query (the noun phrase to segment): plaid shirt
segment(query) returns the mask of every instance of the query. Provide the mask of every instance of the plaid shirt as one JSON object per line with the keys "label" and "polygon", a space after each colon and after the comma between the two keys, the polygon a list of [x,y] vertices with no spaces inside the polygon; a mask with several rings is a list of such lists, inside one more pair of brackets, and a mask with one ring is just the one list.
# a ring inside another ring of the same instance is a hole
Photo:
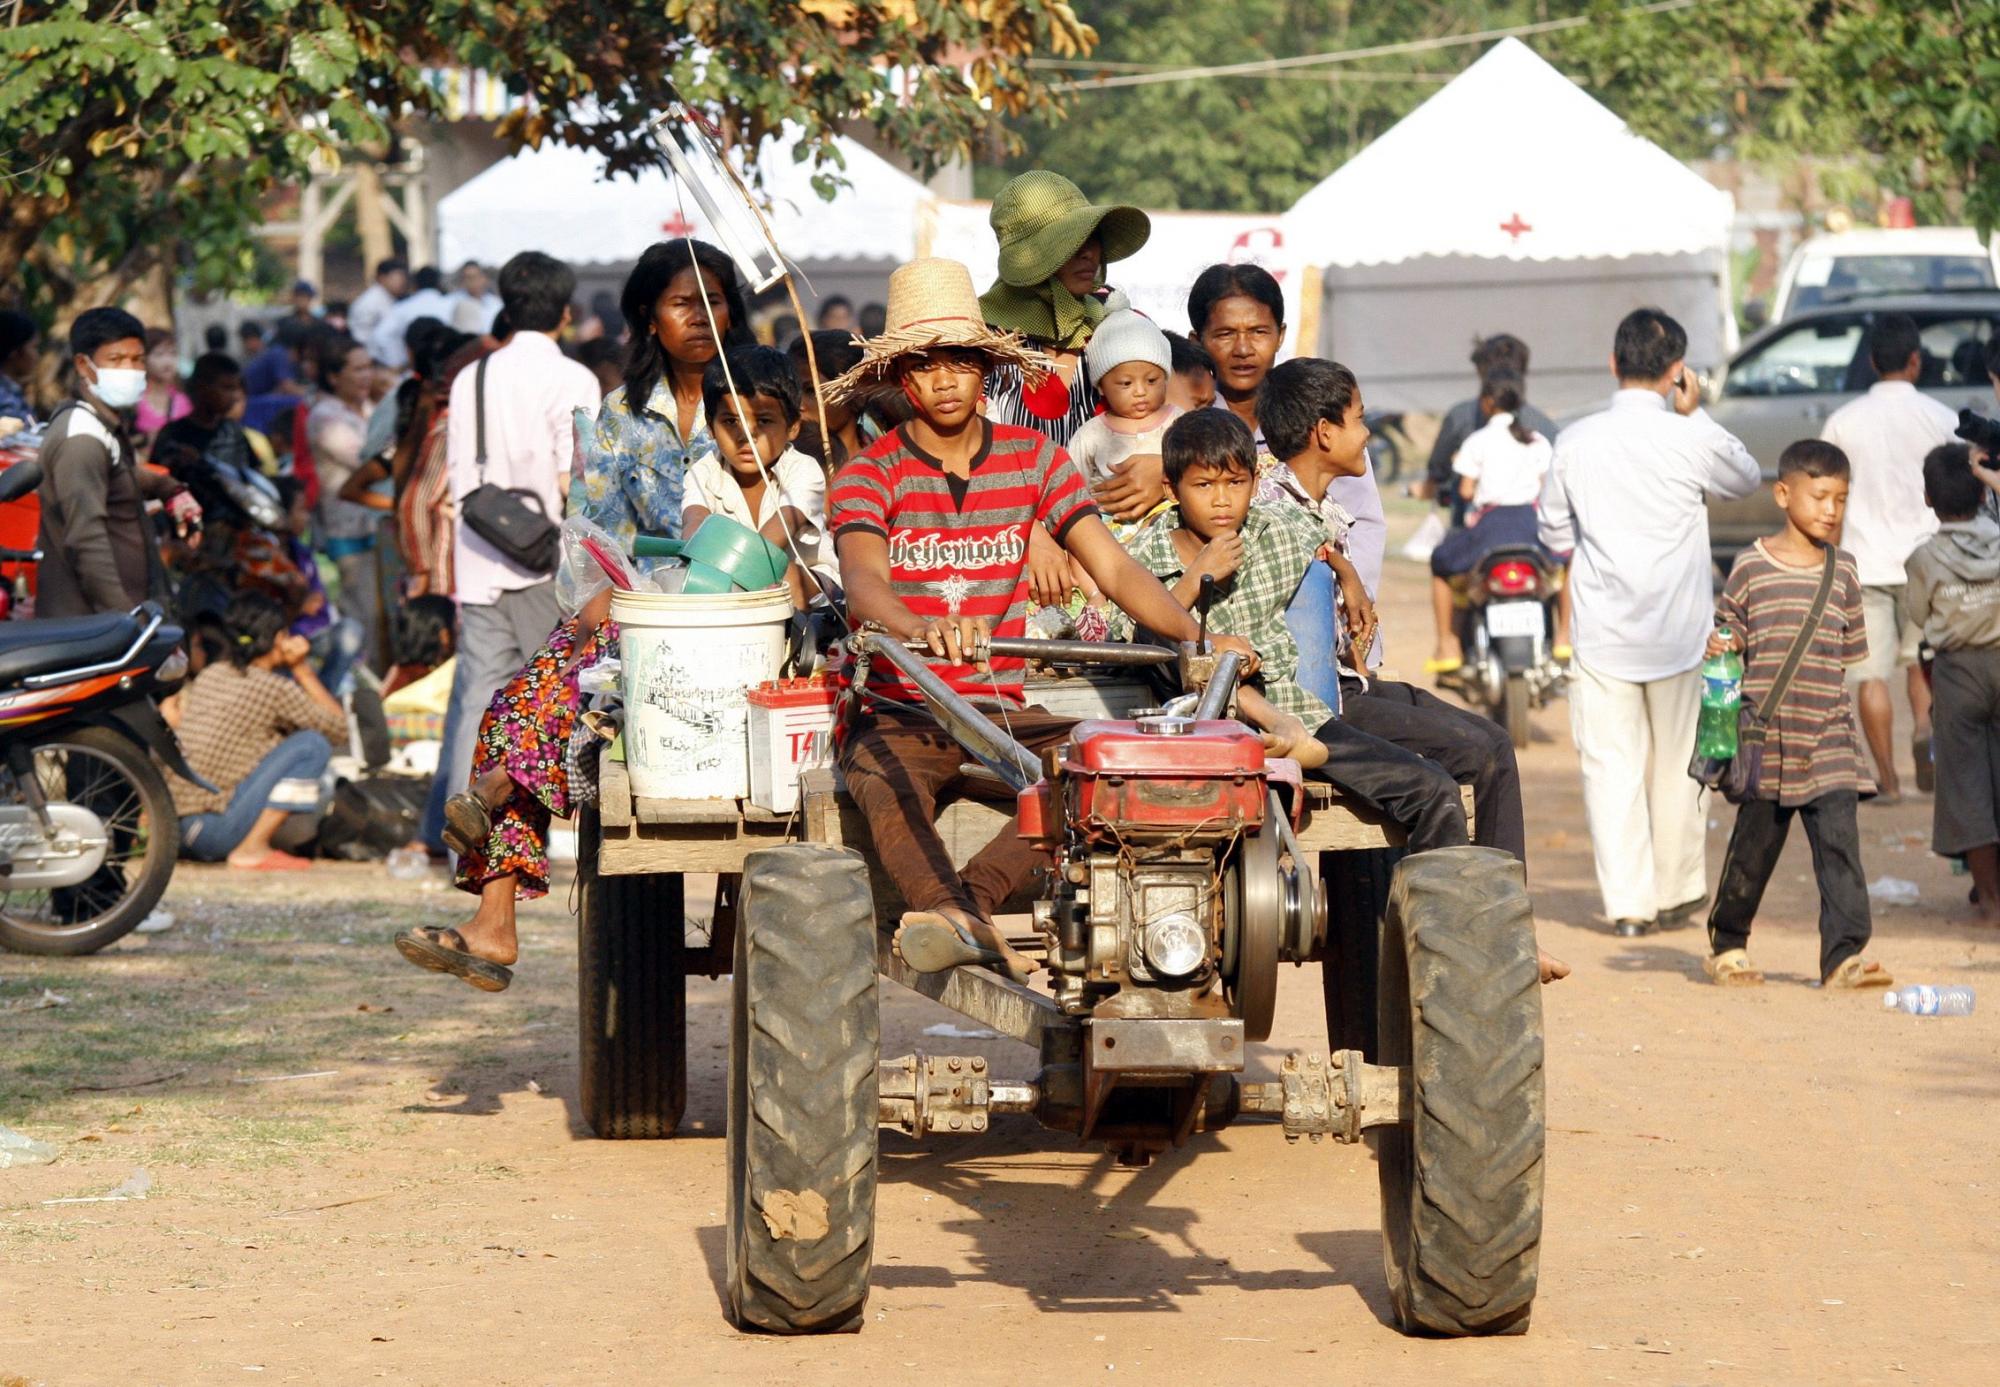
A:
{"label": "plaid shirt", "polygon": [[[1293,504],[1254,503],[1242,527],[1243,563],[1231,578],[1217,584],[1215,599],[1208,611],[1209,631],[1247,639],[1260,658],[1261,672],[1250,681],[1276,707],[1301,718],[1311,730],[1334,716],[1324,702],[1295,682],[1299,658],[1297,645],[1285,621],[1285,610],[1327,538],[1320,520]],[[1130,554],[1171,588],[1187,571],[1172,539],[1182,522],[1177,506],[1164,511],[1129,543]],[[1129,637],[1129,625],[1119,635]]]}
{"label": "plaid shirt", "polygon": [[227,808],[233,792],[268,753],[293,732],[308,729],[320,732],[337,750],[347,745],[345,716],[318,703],[290,678],[267,669],[238,668],[225,659],[209,663],[183,693],[183,715],[177,735],[190,766],[221,789],[213,793],[174,776],[168,780],[178,814],[220,812]]}

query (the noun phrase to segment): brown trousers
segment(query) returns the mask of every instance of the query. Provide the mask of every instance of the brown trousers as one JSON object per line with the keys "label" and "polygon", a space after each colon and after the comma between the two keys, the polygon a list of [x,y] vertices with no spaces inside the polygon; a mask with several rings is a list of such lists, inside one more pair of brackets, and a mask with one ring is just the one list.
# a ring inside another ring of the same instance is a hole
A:
{"label": "brown trousers", "polygon": [[[848,792],[869,821],[875,854],[913,911],[956,907],[987,919],[1032,876],[1049,865],[1046,855],[1017,837],[1013,820],[960,871],[955,868],[935,826],[939,796],[965,784],[962,766],[974,760],[924,708],[879,702],[851,725],[838,755]],[[1033,708],[1012,710],[994,720],[1037,755],[1064,740],[1076,721]]]}

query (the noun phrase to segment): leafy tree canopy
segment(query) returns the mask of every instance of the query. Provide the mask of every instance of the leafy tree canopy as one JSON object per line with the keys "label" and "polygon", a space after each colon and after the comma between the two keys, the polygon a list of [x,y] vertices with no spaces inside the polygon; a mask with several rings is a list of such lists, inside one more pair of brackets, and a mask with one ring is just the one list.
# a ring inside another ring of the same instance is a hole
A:
{"label": "leafy tree canopy", "polygon": [[1622,17],[1614,0],[1594,0],[1592,26],[1564,33],[1547,47],[1555,58],[1642,132],[1684,157],[1726,149],[1753,163],[1783,166],[1805,157],[1817,158],[1827,194],[1839,201],[1874,191],[1910,196],[1925,222],[1970,221],[1989,234],[2000,224],[2000,0],[1711,0],[1692,12]]}
{"label": "leafy tree canopy", "polygon": [[[1575,18],[1588,23],[1528,38],[1532,45],[1646,135],[1683,158],[1727,154],[1783,174],[1809,163],[1830,199],[1859,201],[1879,191],[1912,196],[1924,221],[1970,220],[1990,231],[2000,220],[2000,0],[1699,0],[1683,8],[1647,13],[1633,0],[1386,0],[1239,0],[1230,6],[1170,0],[1077,0],[1075,12],[1101,35],[1088,60],[1048,74],[1076,78],[1367,48]],[[1076,93],[1065,102],[1066,120],[1041,109],[1006,121],[1022,147],[982,173],[983,192],[1024,167],[1047,166],[1071,175],[1090,193],[1163,208],[1280,209],[1350,157],[1486,50],[1482,43],[1397,53],[1259,78],[1208,78]]]}
{"label": "leafy tree canopy", "polygon": [[[1036,112],[1008,121],[1022,148],[981,181],[985,193],[1024,168],[1049,167],[1071,177],[1090,194],[1162,209],[1281,210],[1387,129],[1485,51],[1483,45],[1468,44],[1258,77],[1205,78],[1073,93],[1058,113]],[[1187,0],[1077,0],[1076,13],[1100,35],[1088,59],[1045,73],[1078,80],[1161,67],[1221,65],[1469,34],[1548,17],[1549,6],[1536,0],[1392,0],[1235,0],[1234,4],[1191,3]]]}
{"label": "leafy tree canopy", "polygon": [[491,71],[532,102],[502,122],[501,134],[522,145],[551,140],[603,151],[617,170],[656,158],[641,130],[677,93],[714,115],[731,142],[753,142],[793,121],[825,161],[828,140],[853,120],[868,123],[921,166],[935,166],[985,137],[994,114],[1025,117],[1050,105],[1043,81],[1025,66],[1030,55],[1079,56],[1095,37],[1061,0],[395,0],[358,5],[303,0],[0,0],[0,280],[46,318],[91,279],[127,283],[165,257],[187,256],[199,284],[218,287],[249,271],[261,203],[274,186],[348,150],[388,150],[400,121],[442,113],[426,70],[455,65]]}

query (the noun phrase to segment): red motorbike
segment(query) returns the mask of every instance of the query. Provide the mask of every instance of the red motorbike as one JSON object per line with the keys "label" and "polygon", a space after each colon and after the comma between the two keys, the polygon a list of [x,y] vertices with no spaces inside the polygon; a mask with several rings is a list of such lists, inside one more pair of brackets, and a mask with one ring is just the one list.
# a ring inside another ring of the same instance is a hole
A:
{"label": "red motorbike", "polygon": [[[62,619],[0,622],[0,946],[31,954],[83,954],[97,951],[130,931],[152,911],[168,884],[179,850],[179,821],[156,758],[188,782],[213,789],[190,768],[154,700],[172,693],[187,675],[182,632],[157,605],[149,602],[131,612]],[[24,480],[17,465],[0,482],[0,503]],[[39,556],[9,553],[0,558],[29,562]]]}

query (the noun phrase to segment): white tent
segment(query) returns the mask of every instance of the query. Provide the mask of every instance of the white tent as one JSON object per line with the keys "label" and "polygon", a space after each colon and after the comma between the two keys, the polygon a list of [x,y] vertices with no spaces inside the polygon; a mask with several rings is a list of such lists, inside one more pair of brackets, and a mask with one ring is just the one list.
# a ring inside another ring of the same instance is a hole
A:
{"label": "white tent", "polygon": [[[694,197],[683,195],[672,175],[657,169],[606,179],[601,155],[551,143],[504,159],[446,196],[438,204],[440,262],[449,267],[469,259],[496,266],[523,249],[545,250],[580,268],[630,266],[650,244],[685,231],[703,239],[713,235]],[[831,291],[828,281],[853,277],[858,270],[874,296],[891,268],[913,256],[918,207],[931,196],[921,183],[855,141],[844,137],[835,140],[848,184],[829,204],[811,188],[812,164],[793,162],[789,145],[769,147],[760,161],[770,216],[780,248],[805,271],[821,295]]]}
{"label": "white tent", "polygon": [[[1286,294],[1288,323],[1296,323],[1299,286],[1298,261],[1286,243],[1286,234],[1274,214],[1149,211],[1152,230],[1147,243],[1136,255],[1107,267],[1106,281],[1124,292],[1135,307],[1167,330],[1187,331],[1186,301],[1189,288],[1202,270],[1215,263],[1255,262],[1274,274]],[[983,291],[997,279],[998,245],[989,224],[990,203],[937,201],[919,237],[920,253],[958,259],[969,267],[976,287]]]}
{"label": "white tent", "polygon": [[1305,264],[1325,268],[1326,301],[1318,340],[1377,383],[1369,404],[1438,408],[1469,391],[1467,349],[1473,336],[1512,330],[1535,350],[1532,380],[1544,404],[1561,405],[1604,393],[1604,361],[1618,316],[1642,303],[1657,303],[1680,318],[1691,334],[1691,361],[1716,365],[1734,343],[1726,276],[1733,199],[1648,141],[1517,39],[1506,39],[1299,200],[1282,221],[1290,248]]}

